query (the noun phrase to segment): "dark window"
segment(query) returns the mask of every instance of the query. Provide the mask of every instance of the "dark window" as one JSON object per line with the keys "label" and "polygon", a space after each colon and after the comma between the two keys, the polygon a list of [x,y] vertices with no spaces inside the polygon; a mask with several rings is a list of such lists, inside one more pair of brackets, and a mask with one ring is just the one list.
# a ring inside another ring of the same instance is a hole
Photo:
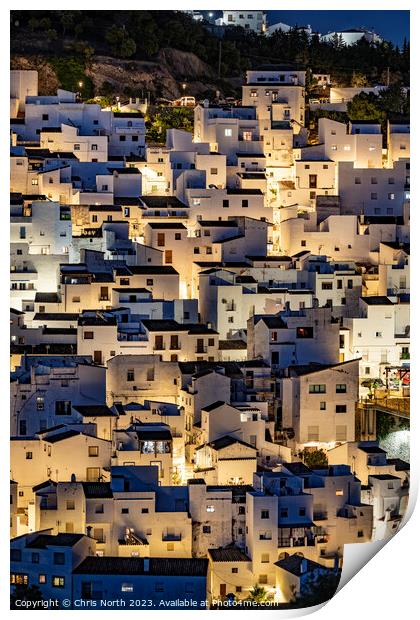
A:
{"label": "dark window", "polygon": [[22,560],[22,551],[19,549],[11,549],[11,561],[16,561],[18,562]]}
{"label": "dark window", "polygon": [[61,565],[65,564],[65,554],[61,552],[55,552],[53,558],[53,563],[56,565]]}
{"label": "dark window", "polygon": [[229,201],[228,199],[224,199],[223,202],[222,206],[224,207],[222,208],[229,208]]}
{"label": "dark window", "polygon": [[336,393],[346,393],[346,384],[336,384]]}
{"label": "dark window", "polygon": [[55,415],[70,415],[71,413],[71,401],[56,401],[55,406]]}
{"label": "dark window", "polygon": [[336,413],[346,413],[347,411],[347,406],[345,405],[336,405],[336,409],[335,407]]}
{"label": "dark window", "polygon": [[211,532],[211,526],[207,525],[203,525],[203,533],[210,534]]}
{"label": "dark window", "polygon": [[37,564],[39,564],[39,558],[40,560],[39,553],[32,553],[32,563]]}

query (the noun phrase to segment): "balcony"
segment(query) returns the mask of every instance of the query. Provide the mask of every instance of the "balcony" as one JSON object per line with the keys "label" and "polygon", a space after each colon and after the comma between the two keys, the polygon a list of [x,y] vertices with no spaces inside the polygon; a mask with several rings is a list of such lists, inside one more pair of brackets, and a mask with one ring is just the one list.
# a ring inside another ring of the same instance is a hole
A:
{"label": "balcony", "polygon": [[166,532],[167,533],[162,533],[162,541],[165,542],[178,542],[182,540],[182,534],[178,533],[179,534]]}
{"label": "balcony", "polygon": [[153,351],[162,351],[166,350],[166,348],[165,344],[157,345],[155,344],[154,348],[153,346]]}
{"label": "balcony", "polygon": [[203,354],[207,353],[208,348],[206,347],[208,346],[196,346],[195,349],[195,353],[198,354]]}

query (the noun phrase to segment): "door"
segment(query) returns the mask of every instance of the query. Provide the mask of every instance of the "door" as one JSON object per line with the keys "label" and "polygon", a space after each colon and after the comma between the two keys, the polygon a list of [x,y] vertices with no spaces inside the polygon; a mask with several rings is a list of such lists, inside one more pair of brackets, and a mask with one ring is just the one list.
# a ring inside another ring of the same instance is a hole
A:
{"label": "door", "polygon": [[172,250],[165,250],[165,264],[172,264]]}
{"label": "door", "polygon": [[220,585],[220,597],[222,598],[226,597],[227,589],[227,588],[226,584],[222,583]]}
{"label": "door", "polygon": [[94,351],[94,363],[97,364],[101,365],[102,363],[102,351]]}
{"label": "door", "polygon": [[158,233],[157,236],[157,243],[158,247],[163,247],[165,244],[165,233]]}
{"label": "door", "polygon": [[200,338],[198,339],[197,340],[197,353],[204,353],[204,339]]}
{"label": "door", "polygon": [[314,189],[312,188],[317,188],[317,175],[315,175],[311,174],[310,176],[309,174],[309,188]]}

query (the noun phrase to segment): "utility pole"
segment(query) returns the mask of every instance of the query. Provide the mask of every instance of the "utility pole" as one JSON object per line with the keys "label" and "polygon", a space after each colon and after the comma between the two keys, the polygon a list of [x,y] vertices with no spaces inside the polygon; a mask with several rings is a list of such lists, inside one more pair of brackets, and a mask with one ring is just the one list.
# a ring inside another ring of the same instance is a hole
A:
{"label": "utility pole", "polygon": [[221,65],[222,47],[222,42],[223,41],[219,40],[219,47],[218,66],[218,76],[219,80],[221,76]]}

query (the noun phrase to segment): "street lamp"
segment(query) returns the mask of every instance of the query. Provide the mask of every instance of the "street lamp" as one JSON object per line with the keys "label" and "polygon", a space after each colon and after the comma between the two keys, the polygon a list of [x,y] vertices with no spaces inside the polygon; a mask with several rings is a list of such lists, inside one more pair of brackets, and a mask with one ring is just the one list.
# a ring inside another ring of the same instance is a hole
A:
{"label": "street lamp", "polygon": [[186,89],[187,84],[185,82],[183,84],[182,82],[182,87],[184,94]]}

